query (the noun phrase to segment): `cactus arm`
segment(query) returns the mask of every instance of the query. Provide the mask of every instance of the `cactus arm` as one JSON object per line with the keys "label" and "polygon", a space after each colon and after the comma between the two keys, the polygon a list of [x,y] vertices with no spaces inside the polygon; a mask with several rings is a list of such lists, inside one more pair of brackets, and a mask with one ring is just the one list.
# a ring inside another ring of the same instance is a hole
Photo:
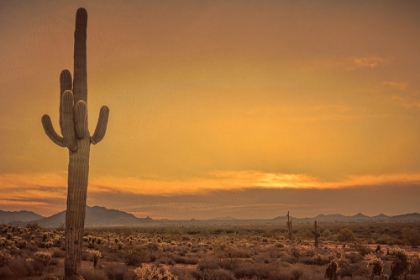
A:
{"label": "cactus arm", "polygon": [[73,107],[74,100],[73,93],[68,90],[63,93],[61,103],[61,112],[63,131],[64,140],[69,150],[76,153],[78,147],[75,132],[74,118]]}
{"label": "cactus arm", "polygon": [[78,8],[76,15],[76,26],[74,35],[75,39],[74,48],[74,73],[73,88],[74,100],[76,104],[80,100],[87,102],[87,75],[86,52],[87,23],[87,11],[82,8]]}
{"label": "cactus arm", "polygon": [[50,117],[47,114],[43,116],[41,120],[43,125],[44,130],[47,136],[56,144],[62,147],[66,147],[66,145],[64,142],[64,138],[60,136],[56,133],[51,121]]}
{"label": "cactus arm", "polygon": [[64,91],[68,90],[72,90],[72,80],[71,73],[68,71],[70,70],[63,70],[60,75],[60,97],[59,116],[59,121],[61,133],[63,134],[62,120],[61,113],[61,102]]}
{"label": "cactus arm", "polygon": [[83,139],[85,136],[87,128],[87,112],[86,103],[82,100],[80,100],[75,104],[74,109],[74,115],[75,129],[76,135],[78,139]]}
{"label": "cactus arm", "polygon": [[92,137],[91,138],[91,142],[92,144],[96,144],[100,142],[104,137],[106,132],[108,120],[109,112],[109,108],[106,106],[102,106],[100,110],[100,112],[97,125],[94,133]]}

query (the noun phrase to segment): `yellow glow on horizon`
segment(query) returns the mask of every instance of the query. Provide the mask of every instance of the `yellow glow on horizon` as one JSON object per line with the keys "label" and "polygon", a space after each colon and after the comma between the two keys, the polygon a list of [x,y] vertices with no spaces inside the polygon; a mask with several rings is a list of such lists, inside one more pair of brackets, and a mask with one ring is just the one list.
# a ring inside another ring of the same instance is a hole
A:
{"label": "yellow glow on horizon", "polygon": [[[380,175],[350,176],[339,181],[327,181],[304,174],[292,174],[268,173],[257,171],[248,170],[244,171],[217,171],[211,172],[205,177],[180,180],[150,179],[144,179],[133,177],[95,176],[89,180],[88,193],[107,193],[120,192],[137,194],[164,195],[205,193],[209,191],[220,190],[229,190],[253,188],[294,189],[324,189],[347,188],[363,186],[374,186],[393,183],[407,183],[420,181],[420,174],[390,174]],[[7,192],[9,199],[13,197],[26,197],[62,198],[66,196],[67,188],[66,183],[67,179],[65,174],[1,174],[0,187]]]}

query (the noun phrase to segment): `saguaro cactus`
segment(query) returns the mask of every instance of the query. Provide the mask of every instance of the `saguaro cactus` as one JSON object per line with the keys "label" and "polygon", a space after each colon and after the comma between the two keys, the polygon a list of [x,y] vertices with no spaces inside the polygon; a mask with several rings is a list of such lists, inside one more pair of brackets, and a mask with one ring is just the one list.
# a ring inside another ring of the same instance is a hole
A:
{"label": "saguaro cactus", "polygon": [[47,135],[53,142],[62,147],[67,147],[69,151],[68,180],[68,192],[65,231],[65,247],[66,251],[65,258],[65,273],[66,279],[77,274],[77,270],[80,265],[81,250],[84,227],[86,203],[88,179],[90,144],[96,144],[102,140],[106,132],[109,110],[105,105],[101,108],[97,125],[94,133],[91,137],[87,126],[88,122],[87,105],[87,77],[86,54],[86,43],[87,13],[85,9],[79,8],[76,14],[76,21],[74,51],[74,76],[73,81],[69,70],[62,70],[60,77],[60,95],[59,120],[62,136],[58,135],[53,128],[50,117],[47,115],[42,116],[42,124]]}
{"label": "saguaro cactus", "polygon": [[315,219],[314,226],[314,230],[311,231],[314,236],[315,242],[315,247],[317,248],[319,244],[319,240],[320,234],[318,231],[317,225],[317,221]]}
{"label": "saguaro cactus", "polygon": [[293,236],[292,222],[289,218],[289,212],[288,210],[287,216],[287,220],[286,224],[288,229],[288,237],[291,242],[293,238]]}

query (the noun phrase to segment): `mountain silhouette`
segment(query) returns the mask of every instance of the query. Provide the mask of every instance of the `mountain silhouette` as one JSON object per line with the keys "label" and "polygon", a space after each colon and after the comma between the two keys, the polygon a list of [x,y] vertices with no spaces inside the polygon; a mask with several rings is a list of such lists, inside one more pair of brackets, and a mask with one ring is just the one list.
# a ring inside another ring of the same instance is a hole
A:
{"label": "mountain silhouette", "polygon": [[13,222],[19,221],[22,222],[26,222],[34,220],[36,220],[44,218],[44,217],[40,215],[30,211],[4,211],[0,210],[0,224],[7,224]]}
{"label": "mountain silhouette", "polygon": [[[86,205],[85,227],[102,227],[125,226],[133,226],[154,222],[154,220],[149,217],[143,218],[138,218],[131,214],[118,210],[112,209],[108,209],[104,207],[96,206],[91,207]],[[63,211],[48,217],[44,217],[40,219],[32,220],[26,222],[22,221],[16,224],[23,226],[29,223],[36,223],[42,227],[58,227],[64,225],[65,221],[66,211]]]}

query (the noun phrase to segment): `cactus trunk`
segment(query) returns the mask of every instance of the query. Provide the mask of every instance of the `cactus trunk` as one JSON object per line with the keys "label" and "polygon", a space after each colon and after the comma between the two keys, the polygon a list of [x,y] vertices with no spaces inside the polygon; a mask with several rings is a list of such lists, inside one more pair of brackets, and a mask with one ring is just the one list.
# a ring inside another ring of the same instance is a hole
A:
{"label": "cactus trunk", "polygon": [[287,223],[288,233],[288,237],[291,242],[293,238],[293,229],[292,222],[289,218],[289,212],[288,210],[287,217],[287,221],[286,225]]}
{"label": "cactus trunk", "polygon": [[312,230],[312,234],[314,235],[315,242],[315,246],[317,249],[319,244],[319,240],[320,232],[319,234],[317,226],[317,222],[315,219],[314,226],[314,230]]}
{"label": "cactus trunk", "polygon": [[86,54],[86,43],[87,13],[85,9],[81,8],[77,10],[76,19],[75,41],[74,48],[74,77],[73,81],[69,70],[63,70],[60,76],[60,116],[59,120],[61,131],[63,136],[58,135],[53,128],[50,117],[47,115],[42,116],[42,124],[47,135],[53,142],[62,147],[67,147],[69,151],[68,182],[68,195],[67,200],[65,246],[66,246],[65,263],[65,278],[68,279],[75,275],[78,275],[78,269],[80,265],[86,206],[89,166],[90,143],[95,144],[102,140],[106,131],[109,111],[108,107],[104,106],[100,109],[99,119],[94,133],[91,138],[87,125],[87,77]]}
{"label": "cactus trunk", "polygon": [[68,277],[73,275],[77,275],[77,270],[80,265],[82,240],[83,236],[87,194],[88,178],[89,166],[89,158],[90,142],[88,136],[83,139],[78,141],[78,150],[75,152],[69,152],[68,181],[68,193],[67,202],[66,221],[65,244],[66,251],[65,258],[65,275]]}

